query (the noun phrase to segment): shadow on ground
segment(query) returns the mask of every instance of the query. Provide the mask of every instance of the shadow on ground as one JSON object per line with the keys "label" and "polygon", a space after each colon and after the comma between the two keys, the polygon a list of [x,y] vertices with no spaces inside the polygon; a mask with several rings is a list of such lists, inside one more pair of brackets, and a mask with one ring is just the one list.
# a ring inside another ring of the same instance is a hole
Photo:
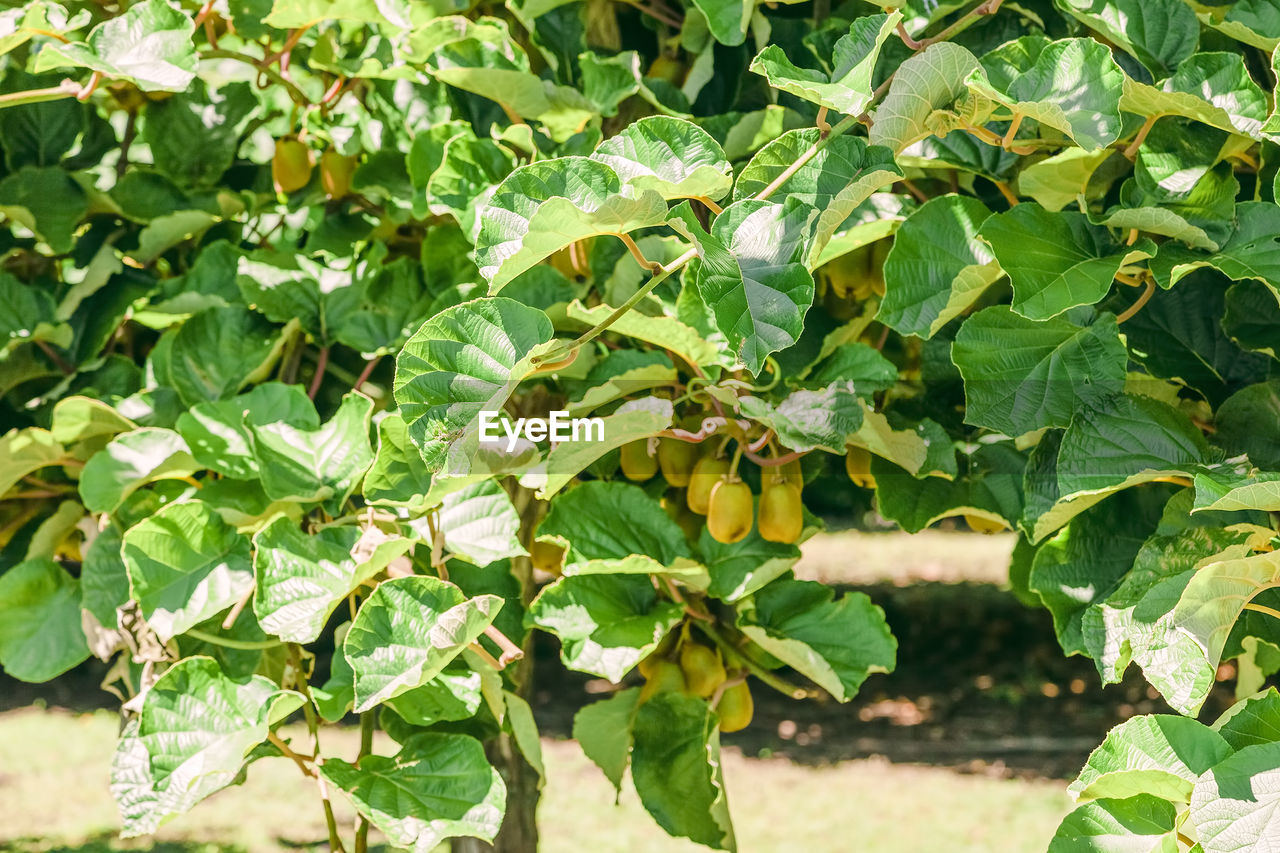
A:
{"label": "shadow on ground", "polygon": [[[897,671],[871,676],[851,703],[793,700],[753,682],[757,714],[750,728],[723,738],[748,756],[782,756],[803,764],[823,764],[880,755],[894,762],[926,764],[1001,777],[1072,779],[1111,727],[1136,714],[1171,712],[1134,666],[1122,683],[1102,688],[1091,659],[1063,657],[1047,610],[1023,606],[1011,593],[987,583],[915,582],[901,587],[887,583],[841,589],[865,591],[884,611],[899,645]],[[555,638],[539,633],[536,653],[540,680],[532,701],[541,731],[549,737],[570,737],[573,714],[584,704],[602,698],[608,683],[565,670],[556,661],[558,649]],[[115,699],[96,687],[106,667],[94,661],[47,685],[25,685],[0,677],[0,711],[37,702],[75,709],[118,706]],[[1218,684],[1201,717],[1211,720],[1232,703],[1231,684]],[[0,846],[0,853],[43,849]],[[196,845],[189,849],[213,852],[222,849]]]}

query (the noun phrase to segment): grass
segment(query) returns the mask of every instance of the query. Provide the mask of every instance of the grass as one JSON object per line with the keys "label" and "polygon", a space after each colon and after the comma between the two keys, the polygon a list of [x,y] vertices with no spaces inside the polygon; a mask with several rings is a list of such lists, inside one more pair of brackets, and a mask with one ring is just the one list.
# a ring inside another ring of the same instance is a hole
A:
{"label": "grass", "polygon": [[[862,853],[971,853],[1043,851],[1069,805],[1061,782],[1004,780],[957,774],[947,770],[866,760],[813,769],[783,760],[750,759],[727,750],[725,770],[731,809],[743,853],[858,851]],[[224,791],[164,826],[155,840],[116,841],[117,816],[108,790],[109,763],[116,735],[116,716],[27,709],[0,714],[0,851],[152,849],[180,853],[283,851],[309,847],[326,835],[314,787],[286,760],[262,760],[251,767],[246,784]],[[668,836],[652,822],[628,787],[615,807],[613,789],[573,742],[543,741],[549,780],[540,811],[543,850],[549,853],[674,853],[706,849]],[[351,758],[357,750],[358,732],[352,729],[326,730],[325,752]],[[354,817],[346,803],[338,803],[339,818],[348,824]]]}

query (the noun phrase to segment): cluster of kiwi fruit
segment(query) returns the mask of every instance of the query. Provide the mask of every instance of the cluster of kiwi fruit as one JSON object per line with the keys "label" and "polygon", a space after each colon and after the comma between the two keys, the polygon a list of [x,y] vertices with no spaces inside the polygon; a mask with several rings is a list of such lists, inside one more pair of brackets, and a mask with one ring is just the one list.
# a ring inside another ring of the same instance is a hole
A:
{"label": "cluster of kiwi fruit", "polygon": [[[291,193],[301,189],[309,183],[313,168],[312,155],[307,145],[296,137],[290,136],[276,140],[272,163],[272,176],[275,189],[281,193]],[[353,174],[358,164],[358,158],[341,154],[332,148],[322,154],[319,162],[322,187],[329,198],[335,200],[343,198],[349,194]]]}
{"label": "cluster of kiwi fruit", "polygon": [[678,635],[674,632],[651,654],[639,663],[638,669],[645,680],[638,700],[642,703],[661,693],[678,692],[710,700],[719,695],[715,705],[723,733],[738,731],[750,725],[754,710],[753,700],[745,678],[737,679],[725,686],[729,677],[719,650],[698,642],[691,637],[687,623]]}
{"label": "cluster of kiwi fruit", "polygon": [[625,477],[634,482],[645,482],[661,472],[667,483],[677,491],[664,499],[664,507],[689,535],[696,535],[704,517],[707,530],[717,541],[727,544],[742,541],[757,524],[761,537],[774,542],[793,543],[799,539],[804,526],[801,496],[802,481],[798,462],[767,468],[762,477],[762,488],[758,506],[750,487],[736,474],[729,459],[719,452],[675,438],[658,438],[656,453],[650,454],[647,438],[632,442],[621,447],[620,466]]}

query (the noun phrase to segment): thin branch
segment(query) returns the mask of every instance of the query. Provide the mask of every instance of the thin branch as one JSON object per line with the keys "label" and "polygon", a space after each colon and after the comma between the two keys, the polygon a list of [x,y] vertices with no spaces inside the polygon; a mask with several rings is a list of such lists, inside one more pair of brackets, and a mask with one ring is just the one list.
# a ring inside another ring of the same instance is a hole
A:
{"label": "thin branch", "polygon": [[296,752],[273,731],[268,731],[267,738],[283,755],[293,761],[304,775],[315,778],[317,774],[312,765],[312,760]]}
{"label": "thin branch", "polygon": [[308,391],[309,398],[314,401],[323,381],[328,363],[330,352],[329,347],[326,346],[321,348],[317,361],[313,378]]}
{"label": "thin branch", "polygon": [[[360,750],[356,762],[357,767],[365,756],[371,754],[373,737],[376,720],[376,712],[371,710],[363,712],[360,716],[360,727],[361,737]],[[367,853],[368,843],[369,821],[362,815],[357,815],[354,853]]]}
{"label": "thin branch", "polygon": [[807,149],[799,155],[795,161],[785,169],[769,184],[753,197],[758,200],[767,199],[828,145],[830,140],[850,130],[858,121],[857,117],[849,116],[830,128],[830,133],[823,135]]}
{"label": "thin branch", "polygon": [[1135,315],[1144,307],[1151,298],[1155,290],[1155,283],[1154,279],[1149,278],[1146,283],[1146,287],[1143,292],[1134,303],[1116,318],[1117,324],[1121,324],[1132,318]]}
{"label": "thin branch", "polygon": [[924,43],[915,39],[906,31],[905,27],[900,19],[896,25],[896,32],[907,47],[914,51],[922,49],[925,45]]}
{"label": "thin branch", "polygon": [[593,340],[634,307],[663,281],[698,255],[696,248],[691,248],[654,275],[647,284],[640,288],[635,294],[603,320],[571,342],[564,348],[535,359],[535,365],[564,359],[565,354]]}
{"label": "thin branch", "polygon": [[214,645],[241,650],[259,650],[273,648],[285,645],[282,641],[276,640],[250,641],[236,640],[208,633],[194,628],[185,630],[184,634],[195,639]]}
{"label": "thin branch", "polygon": [[713,214],[718,215],[721,213],[723,208],[715,201],[705,196],[695,196],[694,198],[708,208]]}
{"label": "thin branch", "polygon": [[1126,146],[1122,153],[1128,159],[1132,161],[1136,158],[1136,154],[1155,123],[1163,114],[1156,114],[1147,117],[1132,141]]}
{"label": "thin branch", "polygon": [[255,67],[262,74],[274,82],[285,88],[294,102],[301,106],[310,106],[310,100],[304,92],[270,65],[263,65],[263,62],[245,54],[223,49],[204,50],[200,55],[200,59],[230,59],[246,63]]}
{"label": "thin branch", "polygon": [[783,455],[774,457],[765,457],[744,449],[743,455],[750,460],[763,467],[778,467],[808,455],[809,451],[793,451]]}
{"label": "thin branch", "polygon": [[479,643],[473,642],[467,647],[487,664],[498,671],[504,670],[504,666],[485,649]]}
{"label": "thin branch", "polygon": [[512,641],[500,630],[495,626],[491,624],[482,632],[503,650],[499,660],[500,668],[505,668],[506,665],[524,657],[524,651]]}
{"label": "thin branch", "polygon": [[652,273],[656,273],[662,270],[662,263],[648,259],[643,253],[633,239],[628,233],[622,232],[616,235],[624,244],[632,256],[641,267]]}
{"label": "thin branch", "polygon": [[369,378],[373,371],[381,360],[381,356],[376,356],[368,361],[362,370],[353,386],[353,390],[359,391],[363,385]]}
{"label": "thin branch", "polygon": [[223,622],[221,627],[225,630],[230,630],[234,625],[238,618],[252,598],[255,590],[255,585],[251,585],[231,609]]}

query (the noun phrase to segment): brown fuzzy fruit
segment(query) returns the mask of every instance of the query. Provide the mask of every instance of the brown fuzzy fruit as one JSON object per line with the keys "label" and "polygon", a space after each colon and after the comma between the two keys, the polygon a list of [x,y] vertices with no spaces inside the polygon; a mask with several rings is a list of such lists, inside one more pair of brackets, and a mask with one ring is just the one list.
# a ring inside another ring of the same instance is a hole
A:
{"label": "brown fuzzy fruit", "polygon": [[754,710],[752,696],[745,680],[727,689],[722,693],[716,709],[719,716],[721,731],[727,733],[738,731],[747,727],[751,722]]}
{"label": "brown fuzzy fruit", "polygon": [[710,497],[712,491],[721,478],[727,475],[730,467],[729,460],[710,456],[698,460],[690,475],[687,494],[687,504],[690,510],[701,515],[706,515],[709,509]]}
{"label": "brown fuzzy fruit", "polygon": [[648,439],[641,439],[622,446],[620,453],[620,462],[623,473],[630,480],[637,482],[647,481],[657,474],[659,461],[648,453]]}
{"label": "brown fuzzy fruit", "polygon": [[353,156],[345,156],[332,149],[325,152],[320,159],[321,179],[322,186],[329,198],[335,200],[343,198],[349,194],[352,176],[358,164],[357,158]]}
{"label": "brown fuzzy fruit", "polygon": [[275,149],[272,161],[272,176],[276,192],[290,193],[305,187],[310,180],[312,169],[310,153],[306,145],[296,139],[287,138],[276,141]]}
{"label": "brown fuzzy fruit", "polygon": [[726,679],[726,672],[720,657],[716,651],[706,646],[691,641],[683,643],[680,653],[680,664],[689,692],[703,698],[709,698]]}
{"label": "brown fuzzy fruit", "polygon": [[686,691],[687,687],[684,675],[680,666],[672,661],[659,658],[651,668],[651,675],[647,676],[639,697],[640,703],[644,703],[658,693]]}
{"label": "brown fuzzy fruit", "polygon": [[788,482],[775,482],[762,490],[758,510],[758,523],[761,536],[766,540],[788,544],[796,542],[803,529],[803,511],[800,488]]}
{"label": "brown fuzzy fruit", "polygon": [[876,484],[875,479],[870,470],[871,460],[871,454],[864,448],[854,446],[848,449],[845,460],[846,471],[851,481],[856,485],[862,488],[874,488]]}
{"label": "brown fuzzy fruit", "polygon": [[660,438],[656,457],[664,477],[671,486],[684,487],[689,484],[691,474],[700,454],[700,450],[696,444],[670,438]]}
{"label": "brown fuzzy fruit", "polygon": [[713,538],[722,543],[729,544],[740,541],[751,532],[753,520],[753,499],[749,486],[740,480],[723,479],[711,491],[707,516],[707,528]]}

